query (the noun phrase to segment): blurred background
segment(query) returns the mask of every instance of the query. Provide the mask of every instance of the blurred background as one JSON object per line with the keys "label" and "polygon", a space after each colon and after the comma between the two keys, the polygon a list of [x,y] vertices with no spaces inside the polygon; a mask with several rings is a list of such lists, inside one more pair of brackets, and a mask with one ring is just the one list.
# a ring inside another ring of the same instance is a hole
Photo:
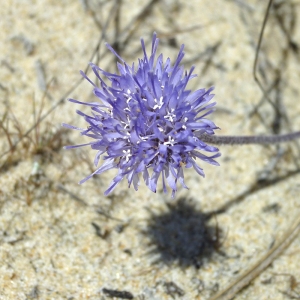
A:
{"label": "blurred background", "polygon": [[[89,109],[67,101],[68,97],[89,102],[96,101],[90,83],[82,79],[79,70],[85,71],[92,80],[97,81],[88,66],[90,61],[110,72],[116,72],[116,57],[104,46],[107,41],[129,65],[143,56],[139,39],[144,38],[149,54],[153,31],[157,33],[160,42],[158,52],[174,61],[181,45],[185,43],[185,56],[182,62],[187,70],[194,64],[197,76],[188,87],[193,90],[214,86],[217,108],[211,117],[219,128],[217,135],[252,135],[285,133],[300,130],[299,84],[300,80],[300,28],[299,23],[300,1],[274,1],[267,22],[257,65],[257,77],[269,97],[264,96],[253,76],[253,67],[259,36],[269,1],[248,0],[195,0],[191,1],[175,0],[60,0],[8,0],[1,4],[0,13],[0,260],[0,299],[104,299],[113,297],[127,299],[210,299],[248,269],[274,245],[299,213],[299,165],[300,143],[295,142],[278,146],[221,146],[220,168],[201,163],[207,178],[201,178],[192,170],[186,170],[185,177],[189,190],[180,189],[174,200],[160,188],[155,195],[142,184],[137,192],[121,183],[108,198],[103,195],[115,171],[96,176],[79,187],[78,182],[96,169],[93,164],[94,152],[87,147],[64,151],[63,146],[88,142],[76,132],[61,127],[62,122],[80,127],[87,126],[76,113],[77,108],[89,114]],[[298,236],[291,246],[248,286],[235,299],[294,299],[300,296],[299,274],[300,266],[300,241]]]}

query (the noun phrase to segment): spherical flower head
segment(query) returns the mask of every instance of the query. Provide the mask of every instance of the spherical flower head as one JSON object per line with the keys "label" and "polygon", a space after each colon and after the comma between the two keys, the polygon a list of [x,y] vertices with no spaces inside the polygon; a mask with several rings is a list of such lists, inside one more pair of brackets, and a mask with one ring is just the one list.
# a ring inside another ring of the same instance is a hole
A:
{"label": "spherical flower head", "polygon": [[[193,167],[199,175],[204,176],[203,169],[199,167],[195,160],[199,159],[214,165],[219,165],[214,159],[220,155],[217,148],[206,144],[200,139],[203,134],[212,135],[218,127],[211,121],[205,118],[212,112],[216,102],[210,103],[214,95],[210,93],[213,89],[202,89],[192,92],[186,89],[188,82],[197,75],[192,75],[194,67],[188,72],[184,72],[184,68],[180,64],[184,54],[182,45],[173,66],[169,58],[164,62],[162,53],[156,58],[156,53],[159,41],[154,32],[152,42],[151,56],[147,55],[143,38],[141,42],[144,57],[138,61],[138,66],[130,66],[107,44],[108,49],[122,62],[117,64],[119,75],[106,72],[97,66],[91,63],[91,67],[100,82],[100,87],[96,86],[81,70],[81,74],[94,86],[94,94],[99,102],[87,103],[72,99],[68,101],[90,106],[92,111],[91,115],[87,115],[80,111],[76,111],[88,124],[88,129],[83,129],[64,124],[68,128],[80,130],[82,135],[89,136],[93,140],[86,144],[64,147],[71,148],[89,145],[97,151],[94,162],[96,167],[102,155],[105,162],[93,173],[80,182],[81,184],[96,174],[100,174],[107,170],[115,168],[118,172],[105,192],[105,195],[109,194],[125,176],[128,181],[129,188],[132,184],[137,191],[141,176],[151,191],[156,192],[159,177],[162,178],[163,191],[167,192],[167,183],[171,189],[173,198],[177,190],[178,180],[185,189],[183,169]],[[110,83],[109,85],[105,83],[102,77],[106,77]],[[202,151],[214,153],[210,156],[206,156]]]}

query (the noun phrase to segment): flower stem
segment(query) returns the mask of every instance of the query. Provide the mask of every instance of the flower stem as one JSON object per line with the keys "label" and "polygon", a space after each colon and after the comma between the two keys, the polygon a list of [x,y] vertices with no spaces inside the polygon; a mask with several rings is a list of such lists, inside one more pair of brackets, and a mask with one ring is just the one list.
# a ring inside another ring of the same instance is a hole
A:
{"label": "flower stem", "polygon": [[270,144],[275,144],[292,141],[297,139],[300,138],[300,131],[279,135],[258,136],[252,135],[254,136],[218,136],[203,134],[199,137],[203,142],[219,145],[224,145],[226,144],[231,145],[238,144],[236,145],[253,144],[259,144],[263,145]]}

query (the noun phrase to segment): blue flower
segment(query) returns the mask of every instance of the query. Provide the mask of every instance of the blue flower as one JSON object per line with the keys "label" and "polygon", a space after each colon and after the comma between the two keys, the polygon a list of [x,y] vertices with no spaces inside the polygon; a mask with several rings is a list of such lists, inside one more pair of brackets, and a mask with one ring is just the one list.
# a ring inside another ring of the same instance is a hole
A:
{"label": "blue flower", "polygon": [[[76,111],[88,124],[87,130],[66,124],[62,125],[68,128],[79,130],[81,134],[89,137],[93,140],[86,144],[64,147],[68,149],[89,145],[97,151],[94,161],[96,167],[102,155],[105,162],[93,173],[80,182],[81,184],[96,174],[100,174],[107,170],[115,168],[118,172],[105,192],[105,195],[109,194],[123,178],[127,177],[129,188],[132,184],[137,191],[141,175],[151,191],[156,192],[158,179],[161,175],[163,191],[167,192],[166,183],[171,187],[173,198],[177,190],[178,180],[185,189],[183,169],[193,167],[197,173],[204,177],[203,169],[196,162],[197,158],[214,165],[219,165],[214,159],[220,156],[218,148],[208,145],[200,139],[203,134],[212,135],[218,127],[205,117],[214,111],[215,102],[209,103],[214,96],[211,92],[213,88],[207,90],[203,89],[192,92],[186,89],[188,82],[197,75],[192,75],[194,67],[188,72],[184,72],[184,68],[180,64],[184,56],[184,45],[182,45],[173,67],[169,58],[164,63],[162,53],[155,59],[159,40],[154,32],[152,43],[151,56],[147,55],[143,39],[141,43],[144,57],[138,61],[138,66],[130,66],[107,44],[108,49],[122,62],[117,64],[119,75],[106,72],[97,66],[91,63],[91,68],[101,83],[99,88],[81,71],[82,76],[86,78],[93,86],[97,102],[87,103],[72,99],[68,101],[92,107],[91,115],[87,115],[80,111]],[[202,151],[215,153],[211,156],[204,155]],[[106,77],[110,82],[109,86],[101,77]]]}

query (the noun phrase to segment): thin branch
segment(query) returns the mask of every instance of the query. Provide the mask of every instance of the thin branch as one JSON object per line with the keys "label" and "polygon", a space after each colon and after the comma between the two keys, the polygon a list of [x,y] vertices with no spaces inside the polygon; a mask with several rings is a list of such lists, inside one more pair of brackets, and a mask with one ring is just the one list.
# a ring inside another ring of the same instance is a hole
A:
{"label": "thin branch", "polygon": [[259,54],[260,51],[263,38],[264,32],[269,15],[270,10],[273,2],[273,0],[270,0],[268,4],[267,10],[264,18],[263,23],[259,37],[257,48],[256,50],[254,63],[253,68],[253,76],[255,81],[258,85],[261,90],[268,101],[273,107],[278,114],[280,114],[280,112],[278,108],[273,102],[270,98],[268,94],[265,90],[263,86],[257,76],[256,69],[257,71],[257,66]]}
{"label": "thin branch", "polygon": [[298,235],[300,231],[300,217],[297,217],[296,221],[293,224],[286,232],[277,244],[261,259],[249,270],[243,274],[226,288],[216,295],[209,300],[229,300],[234,298],[238,292],[248,285],[272,263],[292,242]]}

